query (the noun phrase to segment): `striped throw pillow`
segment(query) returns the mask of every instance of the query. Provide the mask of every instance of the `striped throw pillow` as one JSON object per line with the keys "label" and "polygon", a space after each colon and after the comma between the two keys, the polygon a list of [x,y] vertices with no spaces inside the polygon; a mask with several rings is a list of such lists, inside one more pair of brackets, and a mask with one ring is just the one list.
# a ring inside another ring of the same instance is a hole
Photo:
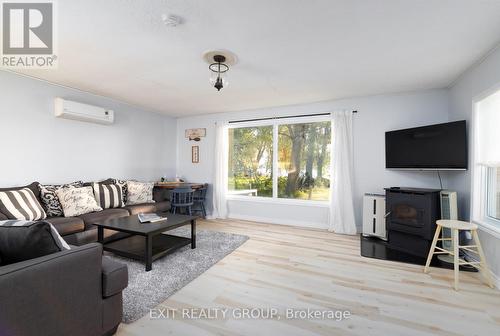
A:
{"label": "striped throw pillow", "polygon": [[46,214],[33,192],[28,188],[24,188],[19,190],[5,191],[0,192],[0,211],[9,219],[26,220],[30,221],[46,219]]}
{"label": "striped throw pillow", "polygon": [[94,194],[97,204],[101,206],[101,208],[105,209],[114,208],[119,208],[124,206],[122,190],[121,186],[117,184],[111,184],[93,183],[93,188]]}

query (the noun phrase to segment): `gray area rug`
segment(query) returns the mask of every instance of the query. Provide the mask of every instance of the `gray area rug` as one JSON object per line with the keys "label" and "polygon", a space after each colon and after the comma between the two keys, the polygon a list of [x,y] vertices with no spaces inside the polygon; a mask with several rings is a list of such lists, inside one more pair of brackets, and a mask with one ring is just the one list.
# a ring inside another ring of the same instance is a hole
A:
{"label": "gray area rug", "polygon": [[[197,248],[192,250],[189,245],[179,249],[175,252],[153,262],[153,270],[145,273],[145,267],[143,263],[106,253],[107,256],[128,266],[129,278],[129,284],[123,293],[124,307],[123,323],[130,323],[149,313],[150,309],[161,303],[176,292],[240,246],[247,240],[247,236],[211,231],[197,230]],[[181,236],[190,237],[190,227],[182,227],[168,232],[170,234]]]}

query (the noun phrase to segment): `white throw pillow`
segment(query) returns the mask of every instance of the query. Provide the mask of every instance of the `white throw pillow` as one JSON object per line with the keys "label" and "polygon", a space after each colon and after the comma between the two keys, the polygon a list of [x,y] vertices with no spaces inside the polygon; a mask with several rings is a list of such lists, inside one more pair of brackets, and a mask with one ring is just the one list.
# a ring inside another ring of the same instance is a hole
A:
{"label": "white throw pillow", "polygon": [[78,216],[84,214],[103,210],[97,203],[94,197],[93,191],[93,187],[84,187],[80,188],[64,188],[56,190],[56,194],[62,206],[65,217],[71,217]]}
{"label": "white throw pillow", "polygon": [[145,203],[154,203],[153,194],[154,182],[149,183],[145,183],[132,181],[127,181],[127,205],[131,205]]}

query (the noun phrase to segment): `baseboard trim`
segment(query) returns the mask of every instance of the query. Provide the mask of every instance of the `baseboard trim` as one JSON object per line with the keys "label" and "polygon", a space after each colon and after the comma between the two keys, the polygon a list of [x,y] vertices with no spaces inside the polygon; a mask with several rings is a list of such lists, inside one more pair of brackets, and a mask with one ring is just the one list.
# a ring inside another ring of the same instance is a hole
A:
{"label": "baseboard trim", "polygon": [[275,218],[264,217],[243,215],[239,214],[229,214],[227,218],[257,222],[281,225],[286,225],[300,227],[320,229],[327,229],[328,227],[326,223],[300,221],[287,219]]}

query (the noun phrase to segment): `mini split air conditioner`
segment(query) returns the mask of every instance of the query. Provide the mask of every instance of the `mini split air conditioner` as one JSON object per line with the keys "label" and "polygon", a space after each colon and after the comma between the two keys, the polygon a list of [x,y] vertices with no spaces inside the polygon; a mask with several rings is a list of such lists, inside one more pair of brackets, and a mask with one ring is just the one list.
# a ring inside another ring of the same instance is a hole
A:
{"label": "mini split air conditioner", "polygon": [[60,98],[55,98],[55,117],[61,118],[82,121],[108,125],[114,123],[114,111],[99,107],[67,100]]}

